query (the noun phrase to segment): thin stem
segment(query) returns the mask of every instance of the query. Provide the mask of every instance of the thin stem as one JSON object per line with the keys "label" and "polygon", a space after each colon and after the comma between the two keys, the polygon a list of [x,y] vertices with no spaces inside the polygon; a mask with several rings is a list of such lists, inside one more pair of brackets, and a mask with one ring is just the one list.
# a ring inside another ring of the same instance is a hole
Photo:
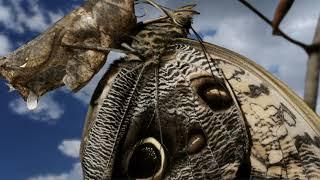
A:
{"label": "thin stem", "polygon": [[[311,48],[312,46],[305,44],[290,37],[286,34],[280,29],[279,28],[276,30],[278,34],[277,35],[281,36],[288,41],[302,48],[309,54],[313,51],[314,48]],[[245,0],[239,0],[239,2],[240,2],[255,13],[256,14],[268,24],[271,26],[272,26],[272,22],[269,19],[256,9],[249,3]]]}

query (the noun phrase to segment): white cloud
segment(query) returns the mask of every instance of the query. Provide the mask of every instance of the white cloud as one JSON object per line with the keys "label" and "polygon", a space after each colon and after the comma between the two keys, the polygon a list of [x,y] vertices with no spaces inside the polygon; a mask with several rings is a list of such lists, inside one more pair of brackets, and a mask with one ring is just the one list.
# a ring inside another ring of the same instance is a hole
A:
{"label": "white cloud", "polygon": [[[7,37],[8,36],[2,35],[0,33],[0,56],[6,55],[10,50],[12,47],[11,43]],[[0,18],[1,16],[1,8],[0,10]]]}
{"label": "white cloud", "polygon": [[63,140],[61,144],[58,147],[59,150],[65,155],[70,157],[77,158],[79,157],[80,144],[80,140]]}
{"label": "white cloud", "polygon": [[73,167],[69,172],[58,174],[54,174],[40,175],[29,178],[28,180],[81,180],[83,179],[82,174],[81,164],[79,163],[75,163]]}
{"label": "white cloud", "polygon": [[9,19],[10,19],[11,14],[10,9],[9,7],[2,5],[0,7],[0,22],[4,22],[8,20]]}
{"label": "white cloud", "polygon": [[12,1],[7,2],[5,6],[3,0],[0,0],[0,22],[8,29],[18,33],[22,33],[26,30],[34,31],[37,32],[41,32],[58,19],[64,14],[60,11],[56,12],[41,8],[39,5],[38,0],[32,0],[26,1],[26,5],[29,11],[28,14],[22,6],[22,0],[18,0]]}
{"label": "white cloud", "polygon": [[[44,9],[39,7],[39,5],[38,0],[30,0],[29,3],[30,10],[32,15],[28,16],[27,14],[20,13],[21,21],[29,30],[33,31],[40,32],[47,28],[48,26],[61,17],[62,17],[62,13],[60,12],[56,12],[48,11]],[[49,17],[51,21],[47,21],[45,17]]]}
{"label": "white cloud", "polygon": [[[78,162],[77,162],[73,164],[73,168],[67,172],[65,172],[58,174],[46,174],[38,175],[28,178],[28,180],[82,180],[82,171],[81,164]],[[63,140],[60,145],[59,143],[58,149],[65,155],[70,157],[77,158],[79,157],[80,141],[81,140],[77,140],[73,139],[74,140]]]}
{"label": "white cloud", "polygon": [[22,98],[18,98],[9,102],[9,106],[12,112],[16,113],[16,114],[29,117],[31,119],[44,122],[53,123],[57,120],[64,114],[64,110],[58,102],[54,100],[51,94],[46,94],[46,95],[40,98],[38,106],[35,110],[29,111],[31,110],[27,109],[26,102],[23,101]]}

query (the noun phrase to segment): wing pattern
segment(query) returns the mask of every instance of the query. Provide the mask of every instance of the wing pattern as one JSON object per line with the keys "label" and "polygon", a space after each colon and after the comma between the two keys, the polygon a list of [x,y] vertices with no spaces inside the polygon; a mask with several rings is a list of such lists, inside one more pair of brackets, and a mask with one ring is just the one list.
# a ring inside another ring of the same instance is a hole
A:
{"label": "wing pattern", "polygon": [[[222,71],[234,91],[245,118],[246,123],[249,128],[252,145],[251,149],[250,158],[252,168],[251,177],[257,177],[282,178],[297,179],[320,179],[320,163],[319,124],[319,118],[306,107],[304,103],[286,87],[264,70],[249,60],[235,53],[215,45],[207,44],[206,47],[213,59],[212,63],[216,64]],[[187,47],[192,46],[200,51],[200,45],[189,40],[183,40],[188,43]],[[190,62],[209,69],[204,60],[198,60]]]}
{"label": "wing pattern", "polygon": [[[157,63],[150,61],[133,61],[126,59],[121,61],[109,71],[99,85],[93,98],[87,121],[82,144],[82,159],[84,166],[95,169],[89,162],[100,163],[110,162],[100,173],[102,177],[117,178],[125,178],[130,177],[126,171],[124,160],[137,142],[146,137],[154,137],[161,141],[167,151],[168,166],[163,176],[164,179],[229,179],[249,177],[256,179],[319,179],[320,150],[319,145],[319,127],[316,123],[319,119],[305,104],[284,85],[251,61],[233,52],[211,44],[205,45],[212,58],[209,64],[205,57],[198,42],[184,39],[171,47],[175,49],[172,55],[172,50]],[[230,94],[234,95],[233,104],[224,109],[216,110],[208,107],[197,93],[192,80],[202,76],[210,76],[214,79],[227,79],[219,85],[226,86],[230,85]],[[207,143],[206,147],[196,154],[186,152],[189,131],[197,128],[204,133]],[[110,129],[101,133],[107,134],[108,138],[104,138],[97,132],[101,125]],[[90,147],[99,144],[95,137],[99,138],[105,145],[95,149]],[[114,136],[120,128],[121,136]],[[159,116],[155,117],[157,103]],[[125,113],[118,113],[122,109],[126,109]],[[94,154],[96,161],[91,161]],[[158,76],[154,73],[158,68]],[[110,153],[97,154],[105,151]],[[135,76],[128,76],[134,72]],[[132,82],[130,85],[124,82]]]}

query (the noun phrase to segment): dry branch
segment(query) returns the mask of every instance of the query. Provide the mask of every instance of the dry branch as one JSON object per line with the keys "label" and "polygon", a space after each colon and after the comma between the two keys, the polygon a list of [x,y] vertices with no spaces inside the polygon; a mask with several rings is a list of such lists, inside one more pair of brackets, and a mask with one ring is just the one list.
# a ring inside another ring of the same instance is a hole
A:
{"label": "dry branch", "polygon": [[[319,76],[320,60],[320,49],[317,49],[319,50],[313,52],[309,55],[309,59],[307,65],[307,70],[305,82],[304,99],[307,104],[314,110],[316,109],[318,93]],[[315,44],[320,44],[320,17],[319,17],[314,37],[313,42]]]}
{"label": "dry branch", "polygon": [[[288,41],[304,49],[307,53],[308,54],[312,53],[313,51],[319,47],[319,45],[316,46],[318,47],[314,47],[314,45],[308,45],[296,40],[292,38],[286,34],[279,28],[278,27],[277,34],[278,35],[282,37]],[[265,16],[255,8],[249,3],[245,0],[239,0],[239,2],[240,2],[255,13],[256,14],[268,24],[272,27],[273,27],[273,23]]]}
{"label": "dry branch", "polygon": [[294,2],[294,0],[280,0],[278,5],[275,11],[274,16],[272,21],[273,31],[273,35],[278,35],[278,29],[281,22],[287,13],[290,9],[292,5]]}

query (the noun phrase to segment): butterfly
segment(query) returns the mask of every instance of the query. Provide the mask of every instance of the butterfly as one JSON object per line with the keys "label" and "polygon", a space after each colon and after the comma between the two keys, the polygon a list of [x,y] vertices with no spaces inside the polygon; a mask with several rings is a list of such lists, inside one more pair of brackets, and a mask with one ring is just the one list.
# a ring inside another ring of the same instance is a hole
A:
{"label": "butterfly", "polygon": [[[248,59],[231,51],[215,45],[177,37],[173,41],[171,35],[180,31],[176,29],[190,27],[188,19],[193,15],[192,6],[186,6],[173,11],[161,8],[169,19],[146,24],[136,36],[132,45],[139,50],[133,51],[143,58],[124,58],[114,63],[99,84],[91,102],[84,132],[81,153],[85,177],[103,179],[131,178],[135,179],[238,179],[245,178],[262,179],[266,178],[277,179],[305,179],[320,178],[319,119],[304,103],[301,99],[268,72]],[[182,29],[181,34],[172,36],[185,35]]]}
{"label": "butterfly", "polygon": [[[236,53],[221,47],[198,40],[187,39],[193,15],[197,14],[191,5],[172,10],[148,0],[146,1],[160,10],[166,15],[157,19],[135,24],[126,38],[122,39],[121,50],[129,55],[114,62],[99,83],[94,93],[90,104],[84,129],[80,155],[85,179],[253,179],[320,179],[320,133],[319,118],[303,101],[281,82],[254,62]],[[108,45],[98,48],[96,44],[87,44],[67,43],[65,47],[83,49],[87,52],[111,50]]]}

